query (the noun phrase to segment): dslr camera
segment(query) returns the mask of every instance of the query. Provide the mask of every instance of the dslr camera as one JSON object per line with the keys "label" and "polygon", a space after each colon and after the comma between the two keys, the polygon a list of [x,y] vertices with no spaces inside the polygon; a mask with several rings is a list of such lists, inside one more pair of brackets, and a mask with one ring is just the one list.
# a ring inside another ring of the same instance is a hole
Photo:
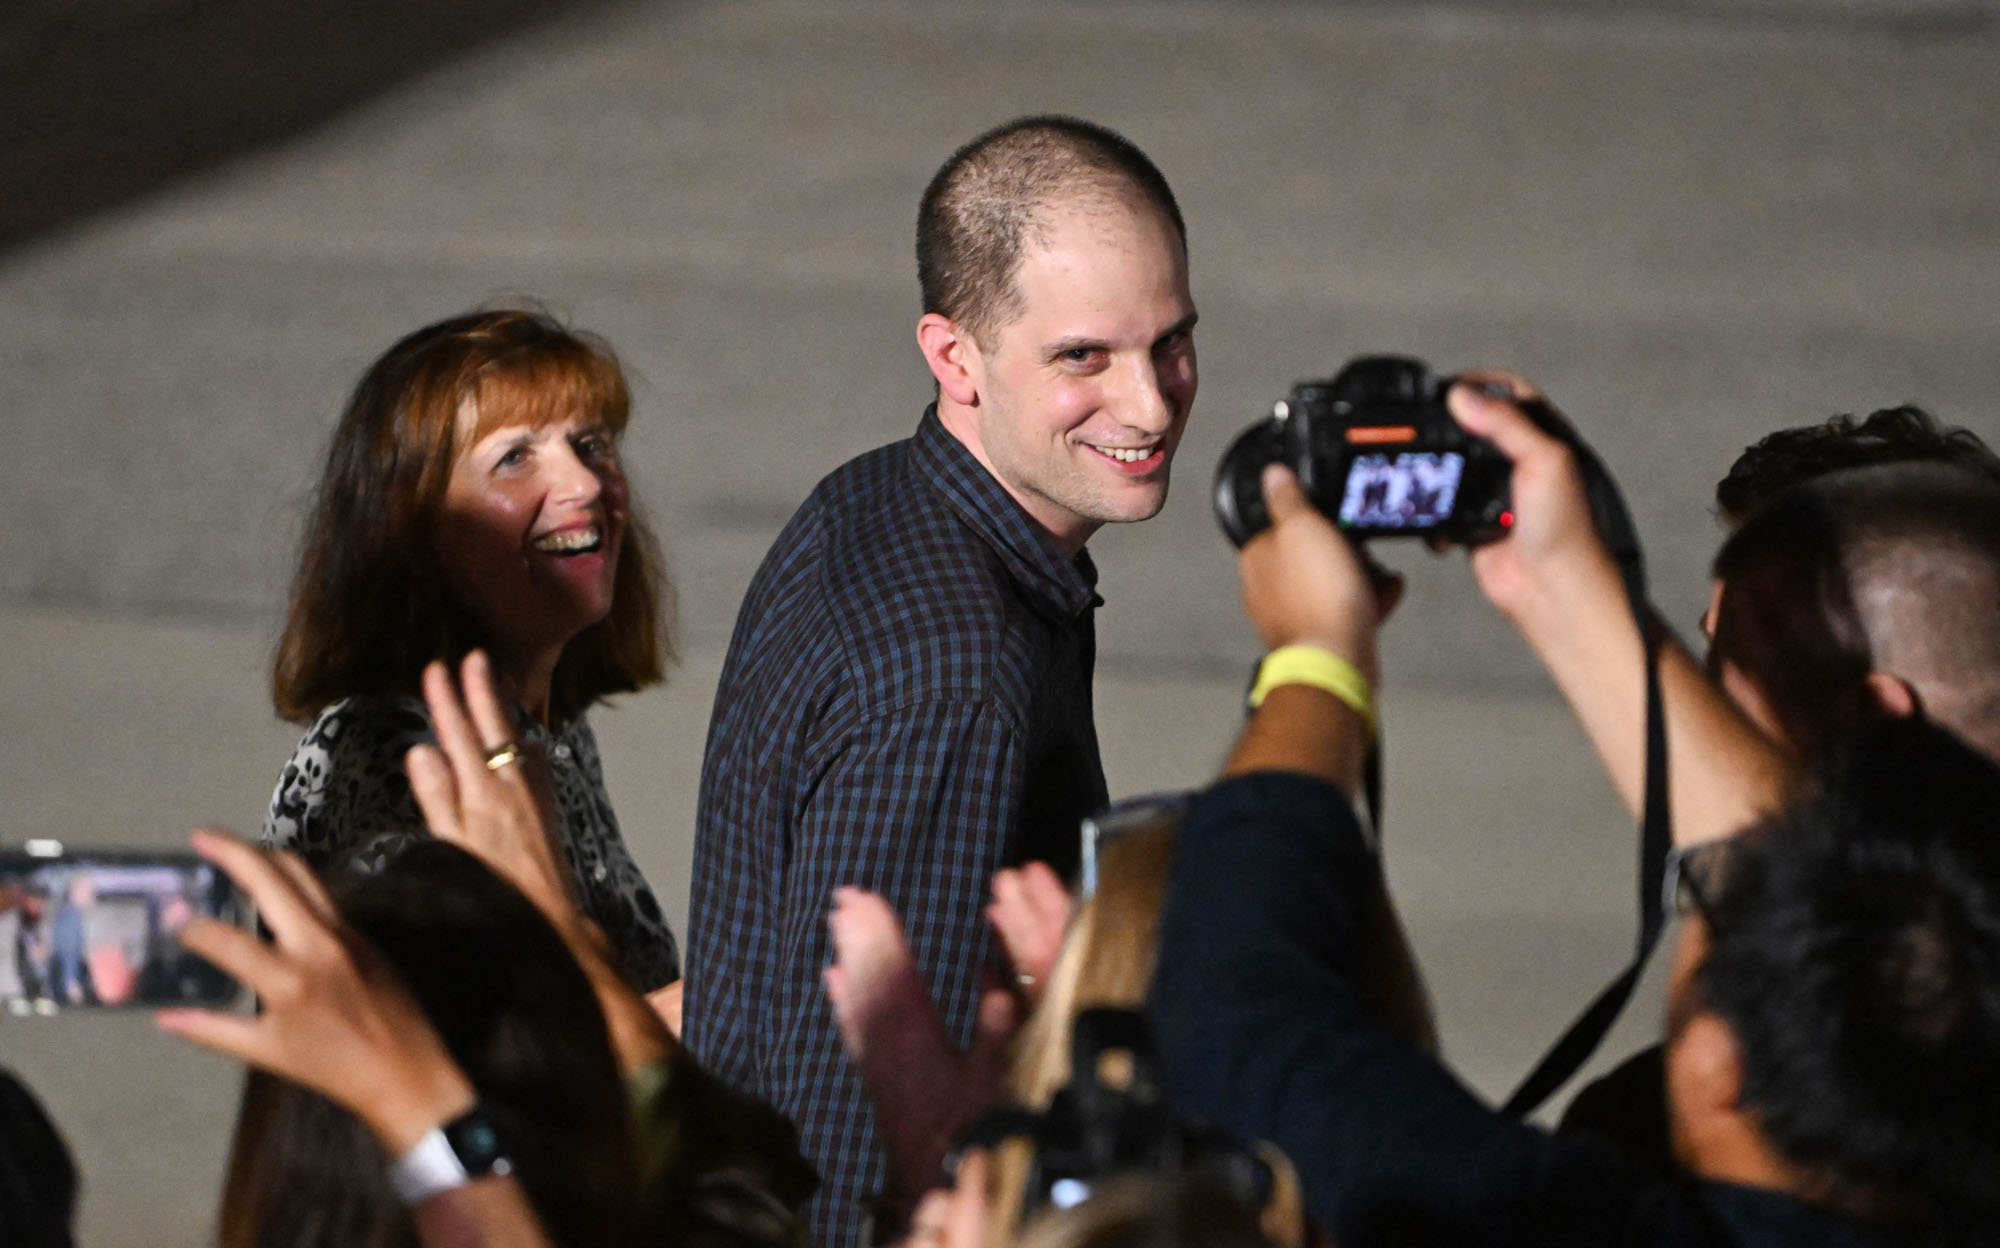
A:
{"label": "dslr camera", "polygon": [[[1276,1173],[1256,1149],[1219,1128],[1178,1118],[1167,1102],[1160,1062],[1147,1021],[1138,1010],[1099,1006],[1081,1011],[1074,1024],[1071,1078],[1042,1112],[1004,1105],[986,1110],[961,1133],[956,1149],[991,1148],[1009,1139],[1022,1139],[1034,1145],[1022,1195],[1024,1220],[1045,1207],[1070,1208],[1089,1198],[1101,1181],[1119,1174],[1146,1173],[1201,1181],[1255,1213],[1278,1196]],[[1129,1073],[1118,1087],[1105,1079],[1105,1057],[1122,1055]]]}
{"label": "dslr camera", "polygon": [[1215,510],[1224,531],[1238,548],[1271,523],[1261,492],[1264,467],[1276,461],[1291,468],[1313,505],[1353,538],[1422,537],[1474,545],[1501,537],[1513,523],[1509,494],[1510,463],[1490,442],[1464,431],[1449,414],[1444,400],[1453,378],[1436,376],[1421,360],[1398,356],[1363,356],[1350,361],[1332,378],[1298,383],[1267,419],[1243,431],[1224,453],[1215,478]]}

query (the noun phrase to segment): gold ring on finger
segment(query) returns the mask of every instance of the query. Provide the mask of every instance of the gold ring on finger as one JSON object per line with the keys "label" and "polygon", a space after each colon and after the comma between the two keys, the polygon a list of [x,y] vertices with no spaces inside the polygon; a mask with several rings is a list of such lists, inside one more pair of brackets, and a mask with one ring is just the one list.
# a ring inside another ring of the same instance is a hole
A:
{"label": "gold ring on finger", "polygon": [[489,771],[498,772],[503,768],[518,761],[521,756],[520,746],[513,741],[509,740],[487,750],[484,757],[485,766]]}

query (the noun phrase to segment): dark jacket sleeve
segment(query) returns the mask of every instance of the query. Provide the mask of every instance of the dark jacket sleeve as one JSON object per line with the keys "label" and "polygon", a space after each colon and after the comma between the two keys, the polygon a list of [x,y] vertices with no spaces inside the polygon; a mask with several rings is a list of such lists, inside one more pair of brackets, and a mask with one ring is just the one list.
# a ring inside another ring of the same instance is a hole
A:
{"label": "dark jacket sleeve", "polygon": [[1297,1166],[1310,1210],[1340,1245],[1701,1243],[1707,1240],[1676,1184],[1627,1173],[1614,1158],[1500,1118],[1432,1059],[1375,1019],[1357,985],[1380,864],[1363,845],[1354,815],[1338,789],[1300,774],[1264,773],[1224,780],[1197,802],[1180,828],[1158,951],[1159,973],[1149,1001],[1176,1108],[1281,1147]]}

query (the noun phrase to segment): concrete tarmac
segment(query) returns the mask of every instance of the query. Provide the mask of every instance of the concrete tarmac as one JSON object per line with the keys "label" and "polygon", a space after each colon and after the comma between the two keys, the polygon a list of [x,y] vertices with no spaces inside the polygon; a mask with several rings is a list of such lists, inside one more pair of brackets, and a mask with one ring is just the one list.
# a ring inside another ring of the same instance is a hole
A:
{"label": "concrete tarmac", "polygon": [[[1292,383],[1366,350],[1512,365],[1543,382],[1625,481],[1667,617],[1692,629],[1715,540],[1708,490],[1737,450],[1770,428],[1911,400],[1996,438],[2000,313],[2000,32],[1992,3],[1880,0],[1371,4],[1125,0],[899,3],[882,0],[690,2],[588,6],[440,66],[306,132],[0,255],[0,726],[0,837],[172,845],[197,821],[253,828],[297,730],[272,721],[262,684],[304,502],[336,410],[362,366],[404,330],[500,296],[535,294],[616,343],[639,382],[628,456],[679,583],[685,664],[667,689],[627,700],[598,719],[614,798],[639,862],[683,916],[696,774],[714,678],[741,591],[774,532],[823,471],[912,427],[929,388],[912,340],[914,202],[935,164],[978,129],[1025,111],[1072,111],[1123,129],[1161,163],[1189,218],[1203,383],[1173,502],[1155,522],[1101,534],[1099,727],[1114,793],[1200,782],[1226,749],[1254,645],[1204,496],[1215,455]],[[1388,643],[1389,865],[1440,1002],[1449,1052],[1482,1091],[1502,1091],[1626,952],[1631,838],[1585,746],[1526,654],[1478,599],[1461,562],[1396,550],[1413,581]],[[108,1014],[0,1022],[0,1057],[45,1095],[86,1171],[85,1244],[197,1244],[209,1236],[238,1073],[153,1033],[144,1018]],[[1650,1004],[1625,1024],[1628,1041],[1658,1025]]]}

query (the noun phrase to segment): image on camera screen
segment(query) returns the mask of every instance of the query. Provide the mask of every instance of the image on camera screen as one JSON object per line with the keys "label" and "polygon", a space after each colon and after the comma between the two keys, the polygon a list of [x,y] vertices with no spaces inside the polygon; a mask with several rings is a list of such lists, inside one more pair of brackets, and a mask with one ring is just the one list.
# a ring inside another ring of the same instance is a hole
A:
{"label": "image on camera screen", "polygon": [[1337,518],[1339,523],[1349,527],[1426,529],[1442,524],[1451,514],[1464,468],[1464,456],[1453,452],[1404,452],[1356,456],[1350,467]]}

